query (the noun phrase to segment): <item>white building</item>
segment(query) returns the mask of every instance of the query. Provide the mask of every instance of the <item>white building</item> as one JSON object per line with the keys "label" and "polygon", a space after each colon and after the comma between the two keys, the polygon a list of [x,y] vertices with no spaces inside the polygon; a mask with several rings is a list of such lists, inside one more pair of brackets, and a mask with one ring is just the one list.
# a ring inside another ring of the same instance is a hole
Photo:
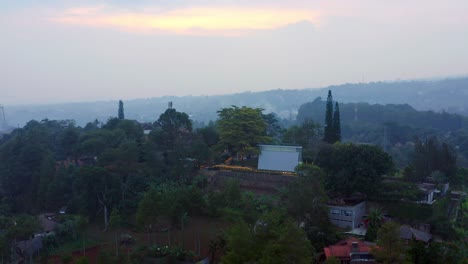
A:
{"label": "white building", "polygon": [[328,204],[329,210],[329,218],[331,223],[339,227],[343,228],[347,228],[351,229],[359,227],[359,225],[362,221],[363,216],[365,215],[366,207],[366,201],[356,201],[354,202],[350,202],[342,204]]}
{"label": "white building", "polygon": [[258,162],[258,169],[261,170],[282,171],[289,172],[294,172],[297,165],[302,162],[302,146],[294,146],[272,145],[259,145],[260,151]]}

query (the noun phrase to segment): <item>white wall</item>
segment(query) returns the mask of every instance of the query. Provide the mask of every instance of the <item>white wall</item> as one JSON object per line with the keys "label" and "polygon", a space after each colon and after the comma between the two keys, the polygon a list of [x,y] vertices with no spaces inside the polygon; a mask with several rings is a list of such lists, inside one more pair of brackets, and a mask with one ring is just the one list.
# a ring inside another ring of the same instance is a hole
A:
{"label": "white wall", "polygon": [[259,156],[258,165],[258,169],[265,170],[284,171],[293,172],[295,168],[299,163],[300,153],[294,149],[291,151],[278,151],[261,149],[261,153]]}

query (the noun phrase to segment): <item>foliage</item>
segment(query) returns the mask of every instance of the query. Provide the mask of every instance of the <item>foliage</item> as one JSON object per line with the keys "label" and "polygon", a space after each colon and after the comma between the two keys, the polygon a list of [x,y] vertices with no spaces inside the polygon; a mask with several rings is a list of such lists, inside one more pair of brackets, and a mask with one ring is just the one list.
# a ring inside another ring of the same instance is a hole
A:
{"label": "foliage", "polygon": [[266,132],[267,136],[271,138],[274,143],[280,143],[281,141],[281,137],[284,132],[284,130],[280,125],[278,120],[278,116],[274,113],[270,113],[268,114],[263,114],[263,118],[267,125]]}
{"label": "foliage", "polygon": [[333,131],[334,141],[337,142],[341,141],[341,126],[340,115],[339,106],[338,102],[335,102],[335,104],[333,116]]}
{"label": "foliage", "polygon": [[400,231],[399,225],[394,222],[387,222],[382,226],[378,232],[377,237],[377,242],[378,248],[373,248],[372,253],[376,258],[379,263],[390,264],[404,263],[404,248],[401,240],[400,239]]}
{"label": "foliage", "polygon": [[298,178],[294,181],[290,183],[283,194],[282,201],[284,207],[288,210],[289,214],[295,218],[299,222],[303,223],[303,227],[309,241],[315,249],[320,250],[324,247],[337,242],[338,237],[328,218],[329,210],[326,205],[328,198],[324,189],[324,174],[322,170],[316,166],[312,165],[302,164],[297,167]]}
{"label": "foliage", "polygon": [[120,229],[123,224],[123,220],[121,215],[117,208],[113,208],[110,215],[109,220],[109,228],[114,229]]}
{"label": "foliage", "polygon": [[[363,103],[343,103],[339,105],[343,140],[352,142],[376,144],[382,146],[386,150],[392,150],[392,155],[398,162],[399,167],[405,167],[411,160],[408,154],[407,143],[411,144],[416,136],[423,139],[435,136],[443,139],[448,143],[456,147],[457,153],[463,156],[465,166],[468,155],[467,125],[468,123],[466,117],[445,112],[418,111],[409,105],[405,104],[396,105],[391,103],[386,105]],[[297,119],[299,123],[305,120],[311,120],[322,123],[323,118],[326,114],[326,102],[319,98],[303,105],[299,108]],[[359,100],[357,97],[351,101]],[[344,97],[341,91],[340,97]]]}
{"label": "foliage", "polygon": [[107,229],[108,223],[108,211],[116,204],[118,197],[118,192],[120,183],[117,177],[111,174],[104,168],[92,166],[84,166],[77,170],[74,175],[75,180],[73,184],[74,194],[75,199],[74,199],[73,204],[79,212],[93,219],[99,210],[103,210],[104,225],[104,229]]}
{"label": "foliage", "polygon": [[378,231],[382,223],[383,217],[382,212],[380,208],[373,208],[369,211],[368,220],[368,227],[365,236],[365,240],[367,241],[371,241],[371,242],[376,240]]}
{"label": "foliage", "polygon": [[407,252],[407,257],[412,263],[417,264],[426,264],[449,263],[464,263],[464,257],[457,245],[451,243],[441,242],[432,242],[428,245],[421,241],[417,241],[413,239],[410,243],[409,248]]}
{"label": "foliage", "polygon": [[267,134],[267,124],[262,113],[263,110],[258,108],[242,107],[233,106],[229,108],[223,108],[217,112],[219,117],[216,124],[219,132],[220,139],[217,145],[222,149],[226,149],[234,153],[237,153],[241,155],[249,155],[257,152],[256,147],[257,143],[267,143],[271,141],[271,139]]}
{"label": "foliage", "polygon": [[354,192],[360,192],[369,195],[375,194],[381,187],[382,176],[392,170],[393,166],[391,157],[376,146],[366,145],[359,145],[347,143],[322,146],[317,156],[316,163],[319,167],[323,168],[326,173],[325,185],[328,190],[346,195],[349,195]]}
{"label": "foliage", "polygon": [[156,222],[158,217],[161,213],[158,209],[161,205],[161,195],[156,189],[152,188],[144,194],[138,205],[136,214],[137,224],[142,227],[150,231],[152,227]]}
{"label": "foliage", "polygon": [[396,180],[388,180],[384,182],[383,181],[381,190],[378,195],[378,200],[393,201],[417,201],[420,195],[420,191],[415,183],[411,182]]}
{"label": "foliage", "polygon": [[328,143],[334,143],[335,141],[334,142],[335,135],[333,125],[333,100],[331,90],[330,91],[329,89],[326,103],[325,120],[324,137],[324,141]]}
{"label": "foliage", "polygon": [[292,126],[286,130],[282,137],[282,141],[289,144],[296,144],[301,146],[304,148],[310,148],[317,144],[317,143],[321,138],[323,133],[320,125],[310,120],[306,120],[299,126]]}
{"label": "foliage", "polygon": [[320,168],[313,165],[300,165],[297,169],[299,176],[296,180],[289,184],[284,195],[283,201],[290,214],[298,219],[308,219],[308,221],[315,221],[314,225],[324,225],[320,221],[327,220],[328,210],[325,205],[328,199],[323,187],[323,181],[324,175]]}
{"label": "foliage", "polygon": [[192,123],[186,113],[176,111],[176,109],[168,108],[164,113],[160,115],[159,119],[153,124],[154,128],[151,132],[150,136],[162,149],[167,150],[175,150],[175,146],[181,146],[186,135],[192,131]]}
{"label": "foliage", "polygon": [[341,126],[340,117],[339,106],[337,102],[335,102],[335,107],[334,109],[332,93],[329,89],[326,104],[325,117],[325,121],[324,136],[323,141],[332,144],[341,141]]}
{"label": "foliage", "polygon": [[226,232],[226,242],[227,250],[226,255],[222,258],[222,263],[250,263],[254,262],[259,263],[311,263],[312,259],[312,248],[304,233],[291,218],[287,218],[282,212],[274,211],[261,217],[254,226],[249,225],[244,222],[240,222],[231,228]]}
{"label": "foliage", "polygon": [[325,264],[339,264],[342,262],[339,259],[334,256],[330,256],[332,257],[327,258],[325,262]]}
{"label": "foliage", "polygon": [[416,141],[414,154],[412,161],[412,166],[414,170],[412,175],[408,175],[410,180],[417,182],[422,181],[431,175],[433,172],[438,171],[442,173],[442,177],[439,177],[438,182],[443,183],[448,180],[450,182],[455,176],[457,172],[456,160],[457,158],[453,149],[446,143],[440,143],[437,138],[431,137],[423,142],[418,140]]}
{"label": "foliage", "polygon": [[124,106],[122,100],[119,100],[118,115],[118,119],[122,120],[125,119],[124,110]]}
{"label": "foliage", "polygon": [[418,204],[413,202],[401,201],[380,201],[379,203],[386,212],[397,219],[413,221],[428,221],[432,217],[433,213],[433,206],[425,204]]}
{"label": "foliage", "polygon": [[89,260],[86,256],[82,256],[80,257],[73,263],[78,264],[89,264]]}

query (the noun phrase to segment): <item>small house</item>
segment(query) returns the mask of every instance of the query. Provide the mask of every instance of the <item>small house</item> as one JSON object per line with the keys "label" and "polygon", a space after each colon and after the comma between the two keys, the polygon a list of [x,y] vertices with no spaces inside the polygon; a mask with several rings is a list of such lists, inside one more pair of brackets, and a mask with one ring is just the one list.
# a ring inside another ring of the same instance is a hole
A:
{"label": "small house", "polygon": [[324,260],[334,257],[343,264],[357,264],[364,263],[371,264],[375,263],[374,257],[370,254],[371,248],[374,244],[372,243],[365,242],[353,237],[349,238],[341,241],[334,245],[329,246],[324,248]]}

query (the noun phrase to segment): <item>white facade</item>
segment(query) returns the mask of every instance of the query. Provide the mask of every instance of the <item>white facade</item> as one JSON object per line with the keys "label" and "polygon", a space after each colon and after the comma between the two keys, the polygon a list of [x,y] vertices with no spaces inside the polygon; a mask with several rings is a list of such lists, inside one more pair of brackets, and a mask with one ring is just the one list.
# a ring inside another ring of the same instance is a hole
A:
{"label": "white facade", "polygon": [[346,228],[351,228],[349,229],[357,228],[361,222],[366,210],[366,202],[365,201],[352,205],[328,205],[329,209],[329,218],[331,223],[339,227]]}
{"label": "white facade", "polygon": [[258,162],[258,169],[261,170],[284,171],[287,172],[294,172],[296,167],[302,160],[302,147],[298,146],[292,146],[270,145],[259,145],[260,151]]}

